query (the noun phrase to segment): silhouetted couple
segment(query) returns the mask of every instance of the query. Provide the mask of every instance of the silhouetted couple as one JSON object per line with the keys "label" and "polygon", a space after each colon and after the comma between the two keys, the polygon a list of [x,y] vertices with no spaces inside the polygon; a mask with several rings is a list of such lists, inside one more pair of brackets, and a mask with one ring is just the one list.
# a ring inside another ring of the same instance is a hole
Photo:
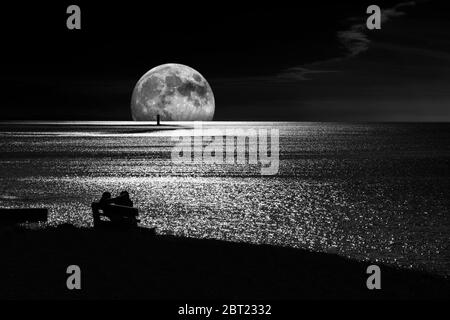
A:
{"label": "silhouetted couple", "polygon": [[91,206],[92,206],[93,217],[94,219],[94,224],[100,221],[100,210],[102,210],[105,215],[105,209],[109,206],[107,205],[113,204],[128,207],[133,207],[133,203],[130,198],[128,191],[122,191],[117,197],[111,198],[111,192],[103,192],[101,199],[97,202],[93,202]]}
{"label": "silhouetted couple", "polygon": [[113,198],[111,198],[111,193],[109,192],[104,192],[99,202],[99,203],[104,205],[113,203],[114,204],[126,206],[131,207],[133,207],[133,203],[130,198],[129,193],[126,191],[122,191],[117,197]]}

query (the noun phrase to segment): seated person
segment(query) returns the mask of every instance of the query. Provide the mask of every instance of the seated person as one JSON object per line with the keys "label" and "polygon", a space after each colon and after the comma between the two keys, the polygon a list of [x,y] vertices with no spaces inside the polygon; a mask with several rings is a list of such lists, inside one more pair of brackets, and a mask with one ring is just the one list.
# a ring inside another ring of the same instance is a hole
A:
{"label": "seated person", "polygon": [[[101,221],[100,218],[101,215],[108,217],[111,222],[119,223],[123,223],[132,219],[132,221],[137,222],[135,217],[130,218],[129,214],[124,214],[123,210],[118,207],[108,206],[111,204],[128,207],[133,207],[133,203],[130,198],[128,191],[122,191],[118,197],[112,198],[110,193],[106,192],[103,194],[101,199],[97,202],[92,203],[93,216],[95,225]],[[104,212],[100,213],[100,208]]]}
{"label": "seated person", "polygon": [[93,202],[91,206],[92,208],[94,220],[94,224],[95,223],[99,221],[100,212],[99,211],[100,209],[104,210],[105,206],[110,203],[111,203],[112,199],[111,198],[111,193],[109,192],[104,192],[102,195],[101,199],[97,202]]}
{"label": "seated person", "polygon": [[118,197],[111,199],[111,202],[115,204],[129,207],[133,207],[133,203],[130,198],[129,193],[126,191],[122,191]]}

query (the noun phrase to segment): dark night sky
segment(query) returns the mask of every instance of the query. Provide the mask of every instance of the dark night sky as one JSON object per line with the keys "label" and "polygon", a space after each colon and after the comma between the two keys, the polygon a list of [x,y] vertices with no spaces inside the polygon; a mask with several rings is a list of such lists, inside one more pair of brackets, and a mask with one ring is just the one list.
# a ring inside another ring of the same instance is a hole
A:
{"label": "dark night sky", "polygon": [[[173,3],[156,5],[152,2],[90,2],[84,1],[50,4],[39,2],[2,5],[0,21],[2,52],[0,80],[2,120],[16,119],[65,120],[130,120],[130,98],[135,83],[145,72],[157,65],[170,62],[186,64],[196,69],[206,77],[214,91],[216,102],[215,120],[373,121],[450,121],[450,8],[440,1],[345,1],[345,5],[337,2],[287,2],[279,1],[267,3],[242,1]],[[381,30],[369,31],[358,26],[366,21],[368,4],[379,4],[385,15]],[[82,31],[66,30],[66,7],[71,4],[79,4],[82,11]]]}

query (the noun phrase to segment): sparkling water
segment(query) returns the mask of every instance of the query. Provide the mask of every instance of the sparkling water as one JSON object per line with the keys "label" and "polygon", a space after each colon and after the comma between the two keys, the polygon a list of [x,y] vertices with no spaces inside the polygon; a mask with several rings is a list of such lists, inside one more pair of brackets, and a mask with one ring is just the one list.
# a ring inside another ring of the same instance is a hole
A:
{"label": "sparkling water", "polygon": [[156,227],[159,233],[288,246],[342,255],[361,260],[381,261],[403,267],[419,269],[450,276],[450,251],[448,238],[450,234],[450,124],[378,124],[215,122],[203,123],[204,127],[215,130],[245,128],[275,128],[279,130],[279,173],[273,176],[262,176],[257,165],[247,165],[192,163],[172,163],[171,152],[176,142],[172,137],[193,135],[193,123],[182,123],[159,127],[139,126],[134,123],[97,123],[3,123],[0,128],[0,207],[48,207],[50,215],[49,224],[72,223],[81,226],[92,226],[90,203],[107,190],[115,194],[127,189],[140,213],[143,226]]}

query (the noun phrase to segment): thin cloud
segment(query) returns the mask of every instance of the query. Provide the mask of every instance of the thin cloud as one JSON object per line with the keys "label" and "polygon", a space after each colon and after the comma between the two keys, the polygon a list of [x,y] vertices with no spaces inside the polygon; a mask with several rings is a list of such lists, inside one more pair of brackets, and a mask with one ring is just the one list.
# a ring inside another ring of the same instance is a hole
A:
{"label": "thin cloud", "polygon": [[302,66],[297,66],[299,67],[293,67],[286,70],[276,76],[277,80],[295,80],[304,81],[309,80],[311,79],[307,76],[311,74],[315,74],[328,73],[336,72],[338,71],[330,70],[314,70],[306,68]]}
{"label": "thin cloud", "polygon": [[[337,36],[339,40],[343,46],[347,51],[347,57],[353,57],[359,55],[359,54],[368,50],[370,43],[367,33],[367,28],[365,23],[359,23],[351,26],[350,29],[338,32]],[[416,2],[412,1],[400,3],[391,8],[385,9],[381,8],[381,23],[383,24],[391,20],[391,19],[405,15],[402,9],[416,5]],[[360,18],[354,17],[349,19],[349,21],[361,20]]]}
{"label": "thin cloud", "polygon": [[[352,17],[347,20],[353,22],[359,21],[358,22],[350,26],[348,30],[338,31],[337,35],[338,39],[347,52],[344,57],[337,57],[323,61],[319,61],[307,66],[310,67],[324,63],[341,60],[345,58],[349,58],[354,57],[368,50],[370,45],[370,41],[368,36],[366,23],[360,23],[362,17]],[[297,66],[286,70],[277,75],[276,79],[279,81],[290,80],[306,81],[311,79],[307,75],[313,74],[339,72],[334,70],[321,70],[309,69],[304,66]],[[402,2],[388,9],[381,9],[381,23],[383,24],[391,20],[391,19],[405,15],[402,9],[416,5],[416,1],[410,1],[406,2]]]}

